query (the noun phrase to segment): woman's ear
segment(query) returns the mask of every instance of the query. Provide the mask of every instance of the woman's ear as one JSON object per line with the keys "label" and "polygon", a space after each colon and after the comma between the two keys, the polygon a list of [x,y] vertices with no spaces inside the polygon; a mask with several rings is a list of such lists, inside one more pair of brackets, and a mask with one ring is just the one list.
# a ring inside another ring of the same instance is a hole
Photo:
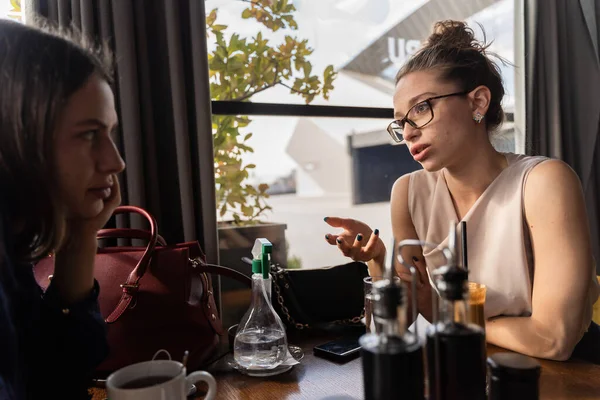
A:
{"label": "woman's ear", "polygon": [[471,103],[472,113],[475,115],[479,114],[485,116],[489,107],[491,99],[491,93],[488,87],[481,85],[483,86],[479,86],[469,93],[469,98]]}

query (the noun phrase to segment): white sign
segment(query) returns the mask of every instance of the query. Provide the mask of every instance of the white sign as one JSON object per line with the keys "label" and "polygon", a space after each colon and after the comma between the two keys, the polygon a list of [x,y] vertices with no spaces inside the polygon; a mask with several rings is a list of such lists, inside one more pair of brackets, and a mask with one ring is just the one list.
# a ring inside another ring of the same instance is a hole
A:
{"label": "white sign", "polygon": [[403,65],[408,58],[414,54],[418,50],[422,43],[418,40],[407,40],[403,38],[398,38],[388,37],[388,60],[397,66]]}

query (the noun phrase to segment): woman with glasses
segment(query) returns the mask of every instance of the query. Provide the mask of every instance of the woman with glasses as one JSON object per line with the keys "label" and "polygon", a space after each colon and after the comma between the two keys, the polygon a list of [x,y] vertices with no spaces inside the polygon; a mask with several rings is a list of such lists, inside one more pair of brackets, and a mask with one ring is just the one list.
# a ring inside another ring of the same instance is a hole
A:
{"label": "woman with glasses", "polygon": [[[592,307],[599,294],[581,185],[575,173],[562,161],[497,152],[488,137],[502,123],[504,116],[501,103],[505,94],[499,69],[486,53],[486,46],[474,39],[473,31],[462,22],[445,21],[437,23],[426,44],[398,72],[393,100],[396,119],[387,128],[395,142],[407,145],[413,157],[424,169],[399,178],[392,189],[390,206],[395,242],[414,237],[432,243],[447,244],[449,221],[466,221],[468,225],[469,280],[487,285],[485,309],[487,341],[530,356],[561,360],[569,358],[573,353],[592,355],[587,345],[594,342],[593,335],[600,336],[597,326],[591,323]],[[326,240],[352,259],[367,262],[371,275],[380,275],[387,252],[378,231],[359,221],[327,216],[326,223],[343,231],[338,234],[326,234]],[[443,264],[436,249],[414,247],[404,251],[403,259],[412,260],[418,272],[418,311],[431,321],[431,289],[428,271]],[[397,274],[405,281],[412,280],[409,271],[395,261]],[[596,344],[596,361],[600,361],[600,352]]]}

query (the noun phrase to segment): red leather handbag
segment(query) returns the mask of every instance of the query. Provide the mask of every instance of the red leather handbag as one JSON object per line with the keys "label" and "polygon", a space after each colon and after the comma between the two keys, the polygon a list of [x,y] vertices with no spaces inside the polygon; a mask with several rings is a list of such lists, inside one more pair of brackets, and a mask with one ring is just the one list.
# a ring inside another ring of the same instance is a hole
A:
{"label": "red leather handbag", "polygon": [[[163,238],[159,236],[155,219],[143,209],[131,206],[120,206],[113,214],[130,213],[141,214],[150,222],[150,230],[128,229],[106,229],[98,232],[98,238],[132,238],[149,240],[147,247],[99,247],[95,262],[95,276],[100,286],[99,302],[101,313],[108,325],[109,356],[97,369],[97,377],[104,376],[122,367],[133,363],[150,360],[158,349],[166,349],[174,359],[181,359],[185,350],[189,350],[188,368],[192,370],[198,368],[210,359],[217,347],[220,335],[224,333],[213,295],[213,287],[207,274],[214,273],[233,278],[251,286],[250,279],[234,270],[205,263],[205,256],[197,241],[167,246]],[[54,259],[49,257],[40,261],[34,269],[36,280],[44,290],[48,287],[54,267]]]}

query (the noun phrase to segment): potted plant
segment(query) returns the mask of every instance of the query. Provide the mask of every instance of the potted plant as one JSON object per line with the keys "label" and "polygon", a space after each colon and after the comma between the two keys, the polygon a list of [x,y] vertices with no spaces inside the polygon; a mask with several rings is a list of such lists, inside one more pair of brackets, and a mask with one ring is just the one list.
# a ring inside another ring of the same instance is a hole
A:
{"label": "potted plant", "polygon": [[[302,97],[308,105],[317,95],[327,99],[336,75],[332,65],[326,67],[320,77],[313,73],[309,57],[313,51],[306,41],[287,35],[281,43],[272,43],[259,32],[253,38],[244,38],[237,34],[226,35],[228,26],[217,23],[217,8],[207,15],[206,22],[209,41],[215,44],[208,56],[209,63],[211,95],[213,100],[248,101],[256,94],[277,85],[285,86],[293,93]],[[260,219],[272,208],[267,203],[269,186],[265,183],[254,186],[248,182],[249,174],[256,165],[244,163],[243,155],[254,150],[247,144],[253,133],[242,133],[251,123],[249,116],[213,116],[212,127],[213,131],[216,190],[219,224],[220,260],[222,264],[249,274],[251,269],[241,261],[241,257],[251,257],[250,251],[256,237],[266,237],[274,244],[273,261],[287,265],[285,224],[266,223]],[[298,28],[293,16],[294,6],[286,0],[240,0],[248,4],[241,14],[243,19],[253,19],[259,24],[274,32],[284,28],[294,30]]]}

